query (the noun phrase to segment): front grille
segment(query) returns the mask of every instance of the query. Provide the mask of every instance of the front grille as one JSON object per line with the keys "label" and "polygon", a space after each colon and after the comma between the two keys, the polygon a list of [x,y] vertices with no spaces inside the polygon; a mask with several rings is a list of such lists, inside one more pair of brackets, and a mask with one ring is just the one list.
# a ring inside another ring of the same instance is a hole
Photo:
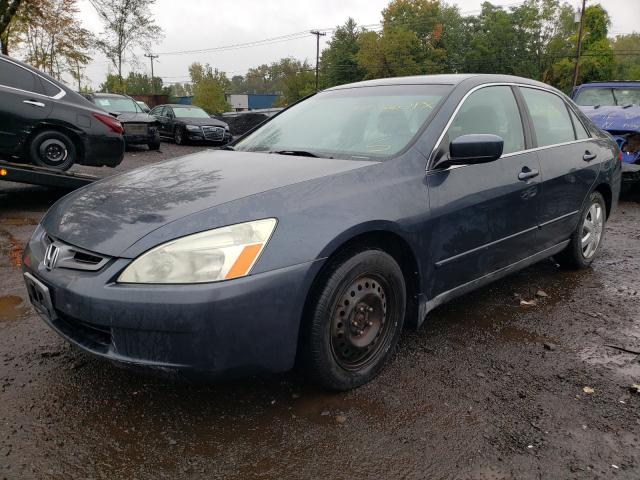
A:
{"label": "front grille", "polygon": [[102,255],[73,246],[64,243],[46,234],[42,238],[43,251],[46,252],[48,247],[54,243],[58,250],[56,262],[53,268],[66,268],[78,270],[93,271],[100,270],[110,259],[110,257]]}
{"label": "front grille", "polygon": [[224,138],[225,128],[221,127],[209,126],[202,126],[204,136],[207,140],[216,141],[222,141]]}
{"label": "front grille", "polygon": [[130,135],[147,135],[147,124],[141,123],[126,123],[122,126],[124,126],[125,134]]}
{"label": "front grille", "polygon": [[112,342],[111,328],[93,324],[79,320],[56,310],[57,318],[53,323],[63,334],[88,349],[104,353],[108,350]]}

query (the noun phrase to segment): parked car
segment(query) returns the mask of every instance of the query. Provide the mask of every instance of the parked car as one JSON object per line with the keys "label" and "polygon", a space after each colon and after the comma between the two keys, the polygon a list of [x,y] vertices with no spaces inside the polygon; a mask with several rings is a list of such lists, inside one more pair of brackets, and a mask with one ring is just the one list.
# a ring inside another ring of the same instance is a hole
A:
{"label": "parked car", "polygon": [[24,274],[31,301],[49,325],[67,340],[96,355],[122,363],[170,372],[203,371],[219,375],[285,371],[297,361],[323,386],[340,390],[356,387],[372,379],[389,359],[405,324],[420,325],[430,310],[457,296],[550,256],[575,269],[588,267],[600,251],[606,219],[616,207],[620,186],[620,162],[616,142],[598,128],[562,93],[542,83],[517,77],[490,75],[435,75],[373,80],[329,89],[294,105],[222,150],[208,150],[109,178],[64,197],[50,209],[34,233],[24,253]]}
{"label": "parked car", "polygon": [[0,54],[0,159],[29,163],[66,171],[75,163],[86,165],[115,167],[122,161],[124,153],[123,129],[120,122],[96,107],[58,81],[24,63]]}
{"label": "parked car", "polygon": [[574,90],[572,97],[586,115],[600,128],[608,132],[613,136],[621,150],[623,163],[622,172],[623,189],[627,190],[640,184],[640,81],[610,81],[606,82],[594,82],[581,85]]}
{"label": "parked car", "polygon": [[229,130],[229,126],[224,122],[210,117],[202,108],[190,105],[170,104],[160,105],[151,110],[150,114],[155,116],[160,123],[160,133],[162,137],[173,139],[177,145],[181,145],[191,142],[211,142],[219,144],[226,144],[232,140],[232,136]]}
{"label": "parked car", "polygon": [[150,107],[143,101],[136,101],[136,102],[146,114],[150,112]]}
{"label": "parked car", "polygon": [[144,112],[135,100],[129,96],[109,93],[91,93],[89,94],[83,94],[86,98],[96,105],[102,108],[114,116],[120,121],[124,128],[125,141],[127,145],[137,145],[146,144],[150,150],[158,150],[160,146],[159,124],[155,117]]}

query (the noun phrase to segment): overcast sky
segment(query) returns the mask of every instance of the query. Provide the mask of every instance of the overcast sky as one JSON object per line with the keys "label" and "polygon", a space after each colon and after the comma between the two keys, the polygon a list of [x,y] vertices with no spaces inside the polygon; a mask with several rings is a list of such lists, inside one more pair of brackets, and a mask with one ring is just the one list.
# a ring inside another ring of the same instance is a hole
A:
{"label": "overcast sky", "polygon": [[[157,0],[152,9],[157,23],[164,31],[165,36],[154,48],[154,53],[161,53],[154,66],[154,75],[163,77],[165,83],[188,81],[188,65],[194,62],[208,63],[231,76],[245,73],[248,68],[289,56],[315,64],[316,41],[313,36],[259,46],[222,51],[179,55],[161,54],[167,52],[202,49],[250,42],[315,29],[333,28],[344,23],[349,16],[353,17],[359,25],[370,25],[381,21],[381,11],[390,0]],[[600,0],[601,4],[607,9],[612,19],[611,33],[616,34],[640,31],[640,0]],[[108,63],[100,54],[94,53],[94,60],[87,69],[86,73],[95,89],[103,81],[108,70]],[[101,30],[100,22],[88,0],[80,0],[79,5],[85,28],[97,33]],[[455,3],[463,13],[478,14],[482,0],[457,0],[449,3]],[[138,65],[131,69],[150,73],[149,60],[140,54]],[[491,0],[496,5],[518,5],[523,0]],[[579,6],[580,0],[567,0],[574,7]],[[330,38],[330,34],[321,38],[321,47]],[[588,4],[599,3],[594,0],[589,0]]]}

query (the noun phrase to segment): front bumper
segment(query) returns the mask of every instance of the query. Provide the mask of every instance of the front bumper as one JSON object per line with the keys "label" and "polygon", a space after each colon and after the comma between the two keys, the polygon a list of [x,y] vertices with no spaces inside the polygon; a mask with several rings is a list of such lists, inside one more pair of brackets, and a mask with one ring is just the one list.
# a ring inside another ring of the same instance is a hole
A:
{"label": "front bumper", "polygon": [[158,129],[155,127],[149,127],[146,134],[130,134],[125,132],[124,138],[127,145],[146,145],[156,143],[160,143],[160,135]]}
{"label": "front bumper", "polygon": [[48,288],[57,319],[44,316],[47,323],[66,340],[95,355],[128,365],[175,372],[184,371],[206,372],[215,376],[235,376],[263,372],[281,372],[291,368],[295,360],[299,327],[307,291],[322,262],[311,262],[229,281],[196,285],[136,285],[118,284],[113,281],[131,260],[115,258],[98,273],[58,268],[49,271],[44,268],[37,242],[31,241],[25,250],[23,268]]}
{"label": "front bumper", "polygon": [[225,132],[224,137],[220,140],[221,139],[216,140],[206,137],[202,131],[197,131],[187,131],[187,134],[189,141],[196,142],[217,143],[224,144],[228,143],[232,141],[233,137],[230,132]]}
{"label": "front bumper", "polygon": [[622,165],[622,181],[623,185],[637,184],[640,183],[640,165],[636,164],[624,163]]}

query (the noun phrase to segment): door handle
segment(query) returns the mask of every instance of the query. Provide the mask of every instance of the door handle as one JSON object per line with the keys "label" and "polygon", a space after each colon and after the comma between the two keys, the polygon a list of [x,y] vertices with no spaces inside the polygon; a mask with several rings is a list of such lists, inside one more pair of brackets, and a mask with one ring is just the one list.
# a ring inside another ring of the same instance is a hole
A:
{"label": "door handle", "polygon": [[596,158],[597,156],[596,152],[592,154],[591,152],[587,150],[583,156],[583,160],[588,162]]}
{"label": "door handle", "polygon": [[23,100],[23,103],[42,108],[46,107],[45,106],[45,104],[41,102],[37,101],[29,100]]}
{"label": "door handle", "polygon": [[537,169],[533,169],[533,170],[528,167],[524,166],[522,170],[518,175],[518,179],[522,181],[526,181],[533,178],[537,177],[539,175],[539,171]]}

